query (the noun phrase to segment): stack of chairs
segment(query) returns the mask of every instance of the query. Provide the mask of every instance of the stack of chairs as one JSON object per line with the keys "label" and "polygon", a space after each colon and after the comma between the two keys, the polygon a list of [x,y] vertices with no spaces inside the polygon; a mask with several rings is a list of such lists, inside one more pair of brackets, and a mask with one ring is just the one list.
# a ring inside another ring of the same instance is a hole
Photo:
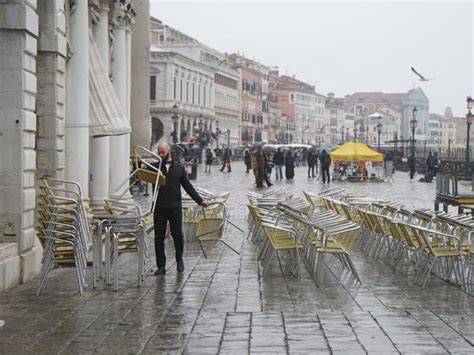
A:
{"label": "stack of chairs", "polygon": [[[106,284],[109,285],[113,284],[114,291],[118,291],[119,274],[118,263],[118,256],[125,253],[137,253],[138,257],[138,276],[137,281],[139,288],[142,284],[145,276],[148,247],[146,241],[146,221],[140,205],[133,202],[125,202],[106,198],[104,207],[106,214],[94,216],[96,229],[94,241],[93,286],[96,287],[96,283],[99,277],[103,277]],[[105,245],[105,267],[102,269],[102,246]],[[105,243],[103,243],[103,236],[105,236]]]}
{"label": "stack of chairs", "polygon": [[304,249],[304,258],[309,271],[317,282],[323,283],[323,269],[326,263],[325,256],[333,256],[333,260],[340,263],[342,269],[350,271],[359,283],[361,282],[359,275],[352,260],[351,255],[352,250],[358,238],[361,227],[351,220],[328,209],[313,210],[308,214],[290,209],[284,204],[280,204],[279,209],[284,215],[287,221],[297,230]]}
{"label": "stack of chairs", "polygon": [[[348,190],[337,188],[325,190],[321,195],[315,195],[309,192],[304,193],[304,199],[283,194],[277,196],[270,194],[259,196],[254,193],[248,193],[249,202],[248,206],[249,214],[249,238],[260,247],[259,252],[259,258],[265,278],[271,265],[272,259],[276,256],[282,265],[282,259],[286,254],[289,260],[288,267],[290,274],[299,277],[301,273],[301,259],[305,262],[308,270],[317,282],[323,282],[323,270],[326,264],[325,257],[330,255],[360,283],[360,279],[351,257],[351,253],[359,235],[361,228],[359,224],[329,209],[325,197],[344,196],[348,194]],[[285,253],[280,259],[281,252]]]}
{"label": "stack of chairs", "polygon": [[251,241],[259,246],[259,261],[261,261],[263,277],[267,275],[274,257],[278,258],[279,262],[283,265],[282,261],[283,253],[289,258],[287,265],[289,273],[299,278],[301,275],[301,253],[303,246],[299,240],[297,231],[291,224],[287,222],[283,213],[277,209],[281,203],[288,209],[296,212],[306,214],[310,212],[311,206],[306,200],[299,198],[294,198],[292,194],[288,193],[284,190],[274,190],[264,194],[260,194],[249,192],[247,196],[249,201],[248,207],[249,213],[249,233],[247,238],[251,238]]}
{"label": "stack of chairs", "polygon": [[37,228],[37,234],[41,241],[43,246],[42,264],[40,281],[35,295],[40,294],[46,279],[51,269],[55,267],[76,267],[78,289],[81,294],[86,286],[86,277],[87,255],[90,245],[90,232],[86,213],[83,203],[83,195],[80,185],[73,181],[49,178],[41,177],[40,193],[38,197]]}

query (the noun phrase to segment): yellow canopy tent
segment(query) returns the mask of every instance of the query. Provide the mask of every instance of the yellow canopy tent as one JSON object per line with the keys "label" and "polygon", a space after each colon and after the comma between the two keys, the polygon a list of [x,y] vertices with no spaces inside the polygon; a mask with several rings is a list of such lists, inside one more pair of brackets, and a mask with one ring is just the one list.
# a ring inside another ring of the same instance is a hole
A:
{"label": "yellow canopy tent", "polygon": [[331,159],[334,161],[364,161],[383,162],[384,157],[382,153],[377,152],[373,150],[366,145],[361,143],[345,143],[344,145],[338,148],[330,153]]}

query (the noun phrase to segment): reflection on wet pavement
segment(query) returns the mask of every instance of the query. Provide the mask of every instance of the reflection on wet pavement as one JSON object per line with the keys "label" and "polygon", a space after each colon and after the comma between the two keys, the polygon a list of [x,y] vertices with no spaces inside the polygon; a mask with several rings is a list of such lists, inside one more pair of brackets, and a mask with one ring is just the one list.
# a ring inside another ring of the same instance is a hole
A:
{"label": "reflection on wet pavement", "polygon": [[[323,285],[317,285],[305,269],[300,281],[281,271],[277,258],[264,280],[256,258],[256,248],[236,229],[228,227],[225,239],[242,254],[238,255],[221,245],[208,246],[208,260],[203,257],[198,245],[191,243],[186,246],[186,271],[181,275],[177,275],[175,263],[169,263],[166,276],[147,275],[143,288],[136,288],[136,262],[134,254],[120,256],[120,290],[116,293],[101,284],[95,289],[88,288],[82,297],[76,293],[74,269],[53,270],[40,297],[34,296],[35,281],[0,294],[0,318],[6,322],[0,330],[0,353],[34,352],[39,353],[195,353],[199,354],[230,353],[351,353],[472,353],[474,349],[474,298],[434,277],[430,278],[426,288],[422,289],[384,264],[356,251],[353,258],[362,280],[361,286],[349,274],[333,273],[326,268]],[[332,183],[363,194],[399,201],[411,208],[433,207],[435,184],[410,182],[406,173],[396,173],[394,183]],[[232,173],[205,174],[200,170],[196,185],[215,192],[231,191],[229,206],[232,221],[241,226],[246,226],[246,192],[253,187],[252,175],[244,172],[243,163],[234,163]],[[306,178],[305,168],[297,168],[295,182],[277,181],[274,187],[284,187],[298,194],[304,189],[317,192],[323,188],[321,181]],[[172,243],[168,240],[168,254],[173,255]]]}

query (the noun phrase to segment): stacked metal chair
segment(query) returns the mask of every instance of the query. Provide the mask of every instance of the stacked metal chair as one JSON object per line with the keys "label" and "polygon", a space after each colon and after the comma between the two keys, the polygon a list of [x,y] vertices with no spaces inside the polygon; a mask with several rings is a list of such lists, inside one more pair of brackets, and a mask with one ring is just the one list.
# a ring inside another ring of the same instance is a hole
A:
{"label": "stacked metal chair", "polygon": [[[145,276],[148,247],[146,241],[146,225],[145,216],[142,212],[140,205],[132,202],[126,202],[110,199],[106,199],[104,208],[107,214],[94,216],[95,224],[96,228],[95,233],[93,253],[94,260],[93,267],[93,286],[95,287],[99,277],[103,277],[106,284],[109,285],[113,284],[114,291],[118,291],[119,274],[118,263],[118,258],[120,254],[129,253],[138,253],[138,274],[137,283],[140,288]],[[102,246],[105,246],[104,268],[102,268]]]}
{"label": "stacked metal chair", "polygon": [[264,194],[260,194],[249,192],[247,196],[250,202],[248,206],[249,212],[249,238],[260,247],[259,254],[259,259],[261,263],[264,277],[267,275],[273,258],[277,257],[281,264],[281,259],[280,254],[285,253],[289,258],[288,269],[290,273],[298,277],[301,277],[300,262],[300,252],[303,246],[298,240],[297,231],[289,224],[285,220],[282,213],[277,210],[279,203],[284,203],[287,208],[299,212],[308,213],[312,206],[306,201],[299,198],[293,198],[293,194],[288,193],[284,190],[275,190]]}
{"label": "stacked metal chair", "polygon": [[356,241],[359,235],[360,229],[359,225],[333,211],[325,209],[321,209],[317,211],[312,211],[309,215],[288,208],[282,203],[278,209],[283,212],[286,219],[299,233],[301,242],[304,247],[304,258],[309,270],[317,282],[323,282],[323,268],[326,263],[325,256],[330,255],[334,256],[334,260],[339,262],[344,270],[349,270],[360,283],[360,279],[351,257],[351,252]]}
{"label": "stacked metal chair", "polygon": [[55,267],[76,267],[78,288],[81,295],[86,285],[85,281],[86,277],[87,255],[90,244],[90,232],[85,209],[83,203],[83,195],[80,185],[72,181],[42,177],[41,182],[38,198],[37,233],[44,247],[40,281],[36,292],[39,296],[50,270]]}

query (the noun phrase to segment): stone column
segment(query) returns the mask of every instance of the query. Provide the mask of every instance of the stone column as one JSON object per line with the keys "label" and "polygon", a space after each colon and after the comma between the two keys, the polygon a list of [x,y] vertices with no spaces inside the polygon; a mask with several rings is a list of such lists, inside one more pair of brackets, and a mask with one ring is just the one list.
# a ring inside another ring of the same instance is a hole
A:
{"label": "stone column", "polygon": [[89,195],[88,191],[89,185],[89,35],[88,4],[87,0],[77,0],[71,10],[69,21],[69,36],[72,55],[67,64],[66,90],[67,94],[66,113],[66,125],[65,129],[66,139],[66,179],[78,182],[81,186],[84,193],[84,198],[87,199]]}
{"label": "stone column", "polygon": [[[127,19],[127,28],[125,36],[126,60],[126,111],[125,111],[128,123],[131,124],[131,42],[132,28],[134,20],[129,17]],[[127,141],[126,142],[126,146],[127,156],[130,156],[131,146],[130,147],[131,139],[131,134],[127,134],[126,137]]]}
{"label": "stone column", "polygon": [[36,1],[18,1],[8,3],[0,2],[0,40],[3,50],[0,65],[0,80],[1,86],[0,105],[2,115],[0,121],[0,291],[12,287],[33,277],[38,268],[39,263],[33,263],[34,251],[34,244],[36,237],[34,226],[36,153],[35,148],[36,116],[35,112],[37,88],[36,64],[38,29],[38,17],[36,13]]}
{"label": "stone column", "polygon": [[[113,47],[111,64],[113,84],[119,101],[125,114],[127,111],[127,64],[126,41],[127,22],[124,7],[121,6],[119,2],[116,2],[112,14]],[[129,174],[129,154],[128,135],[110,137],[110,162],[109,193],[111,197],[118,197],[119,192],[115,190],[126,178]]]}
{"label": "stone column", "polygon": [[150,66],[150,46],[149,21],[150,15],[149,0],[134,0],[133,4],[136,15],[132,36],[131,51],[131,91],[133,94],[131,98],[131,124],[132,128],[131,139],[132,146],[139,145],[146,147],[150,146],[151,140],[150,94],[150,74],[149,70]]}
{"label": "stone column", "polygon": [[[91,138],[90,158],[89,162],[90,166],[90,188],[91,206],[93,210],[102,211],[103,203],[104,199],[109,197],[109,187],[110,139],[107,135],[106,137]],[[97,8],[92,8],[91,11],[94,28],[94,38],[98,47],[103,67],[106,73],[109,73],[109,63],[110,59],[109,52],[109,39],[108,2],[103,0],[99,3]]]}

